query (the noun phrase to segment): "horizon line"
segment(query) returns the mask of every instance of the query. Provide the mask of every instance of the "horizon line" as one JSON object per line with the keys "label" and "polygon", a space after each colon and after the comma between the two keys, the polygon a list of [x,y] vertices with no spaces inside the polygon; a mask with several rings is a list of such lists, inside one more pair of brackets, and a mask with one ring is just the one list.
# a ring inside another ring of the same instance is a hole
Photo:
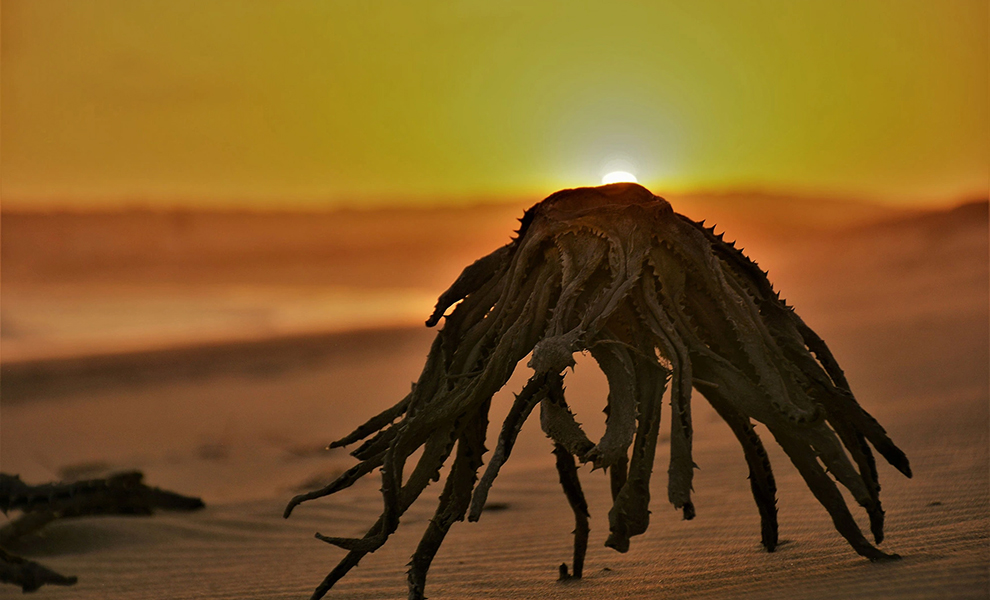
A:
{"label": "horizon line", "polygon": [[[566,186],[547,192],[462,193],[376,194],[361,193],[345,194],[217,194],[213,195],[172,193],[168,194],[135,193],[95,194],[1,194],[0,213],[96,213],[119,212],[184,212],[317,213],[347,211],[401,210],[440,210],[497,207],[520,203],[535,203],[560,190],[594,186]],[[826,201],[854,205],[909,209],[943,208],[977,202],[990,202],[990,189],[961,191],[938,196],[910,197],[817,187],[752,185],[673,188],[656,195],[678,199],[725,198],[745,196],[784,200]],[[640,182],[642,186],[654,193],[655,186]]]}

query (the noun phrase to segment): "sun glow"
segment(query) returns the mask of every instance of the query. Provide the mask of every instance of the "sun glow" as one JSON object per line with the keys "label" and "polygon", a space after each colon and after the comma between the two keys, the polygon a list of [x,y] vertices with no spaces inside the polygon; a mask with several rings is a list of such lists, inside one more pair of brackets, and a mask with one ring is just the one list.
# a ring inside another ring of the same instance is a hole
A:
{"label": "sun glow", "polygon": [[602,177],[602,184],[604,185],[623,182],[628,182],[637,183],[638,181],[636,177],[631,173],[624,171],[613,171]]}

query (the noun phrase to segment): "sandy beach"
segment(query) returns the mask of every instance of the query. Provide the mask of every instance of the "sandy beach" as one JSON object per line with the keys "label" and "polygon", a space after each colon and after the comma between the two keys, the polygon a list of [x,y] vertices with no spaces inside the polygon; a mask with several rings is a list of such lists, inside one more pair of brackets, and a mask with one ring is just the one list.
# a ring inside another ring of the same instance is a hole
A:
{"label": "sandy beach", "polygon": [[[324,446],[403,396],[418,375],[435,332],[422,326],[435,298],[471,260],[507,242],[522,205],[394,214],[356,211],[322,217],[122,214],[97,217],[4,214],[0,468],[31,483],[101,476],[118,470],[141,469],[149,484],[204,498],[206,509],[195,513],[56,522],[9,549],[79,579],[74,588],[42,588],[37,598],[305,598],[343,554],[312,535],[361,536],[380,513],[379,480],[370,476],[343,493],[303,505],[286,521],[280,513],[293,494],[322,485],[355,462],[344,450],[325,451]],[[584,580],[558,584],[557,566],[570,561],[572,516],[556,479],[550,444],[532,418],[490,494],[493,507],[478,522],[455,525],[430,569],[429,598],[990,598],[990,259],[986,201],[927,213],[847,204],[773,212],[770,223],[736,199],[686,198],[674,208],[697,218],[713,217],[762,267],[806,322],[830,344],[859,400],[909,456],[915,476],[908,481],[887,464],[879,465],[888,533],[881,549],[902,555],[902,561],[874,565],[853,553],[778,447],[766,439],[778,484],[781,546],[770,555],[759,545],[759,517],[749,491],[745,462],[735,438],[699,394],[694,403],[697,518],[687,522],[665,502],[667,444],[658,446],[650,529],[623,555],[604,547],[610,502],[607,477],[585,465],[579,470],[591,510],[591,536]],[[392,539],[340,582],[328,598],[369,599],[405,597],[405,567],[433,510],[441,486],[433,485],[407,514]],[[582,356],[567,383],[568,400],[593,439],[603,431],[606,384],[590,357]],[[528,374],[523,362],[492,404],[490,438]],[[18,597],[21,591],[7,585],[0,597]],[[751,200],[750,208],[784,200]]]}

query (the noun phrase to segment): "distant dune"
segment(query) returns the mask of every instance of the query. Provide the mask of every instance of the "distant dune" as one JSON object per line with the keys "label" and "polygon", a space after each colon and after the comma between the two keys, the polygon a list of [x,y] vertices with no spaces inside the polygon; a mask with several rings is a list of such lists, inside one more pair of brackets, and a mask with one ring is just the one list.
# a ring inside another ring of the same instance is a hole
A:
{"label": "distant dune", "polygon": [[[529,201],[467,206],[463,208],[343,210],[320,212],[141,210],[106,212],[2,212],[2,269],[4,282],[86,281],[92,279],[196,283],[200,281],[294,283],[341,283],[368,285],[421,285],[442,277],[441,284],[448,280],[449,272],[434,273],[436,268],[463,257],[479,256],[507,242],[524,210],[539,199]],[[668,196],[677,211],[734,232],[746,232],[761,236],[785,236],[873,222],[919,212],[860,202],[742,192],[719,194]],[[389,266],[397,260],[402,268]],[[409,265],[423,265],[410,271]]]}
{"label": "distant dune", "polygon": [[[467,264],[508,241],[527,205],[510,203],[455,208],[346,210],[307,213],[269,212],[120,211],[116,212],[3,212],[0,242],[0,276],[3,292],[0,331],[4,343],[0,356],[3,363],[50,358],[101,355],[175,347],[374,328],[419,325],[436,298]],[[978,217],[978,209],[923,213],[858,202],[741,192],[732,194],[671,196],[675,208],[693,218],[714,224],[766,266],[786,265],[789,247],[816,236],[884,222],[895,224],[914,219],[930,223]]]}

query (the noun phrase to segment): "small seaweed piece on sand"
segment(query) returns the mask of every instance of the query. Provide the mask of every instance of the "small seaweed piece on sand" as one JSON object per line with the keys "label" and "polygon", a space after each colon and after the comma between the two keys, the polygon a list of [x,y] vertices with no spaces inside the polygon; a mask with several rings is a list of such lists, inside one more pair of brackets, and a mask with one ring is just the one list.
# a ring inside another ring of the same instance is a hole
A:
{"label": "small seaweed piece on sand", "polygon": [[78,579],[74,576],[67,577],[50,570],[39,564],[11,554],[0,548],[0,581],[21,586],[24,593],[35,591],[45,584],[66,586],[75,584]]}
{"label": "small seaweed piece on sand", "polygon": [[205,507],[201,499],[182,495],[143,484],[143,473],[136,471],[115,474],[104,479],[51,483],[31,486],[25,483],[18,476],[0,473],[0,510],[5,514],[12,510],[21,511],[21,515],[0,528],[0,581],[20,585],[25,592],[33,591],[44,584],[71,585],[76,582],[76,577],[65,577],[38,564],[11,554],[1,547],[58,519],[108,515],[152,515],[156,509],[180,511],[192,511]]}

